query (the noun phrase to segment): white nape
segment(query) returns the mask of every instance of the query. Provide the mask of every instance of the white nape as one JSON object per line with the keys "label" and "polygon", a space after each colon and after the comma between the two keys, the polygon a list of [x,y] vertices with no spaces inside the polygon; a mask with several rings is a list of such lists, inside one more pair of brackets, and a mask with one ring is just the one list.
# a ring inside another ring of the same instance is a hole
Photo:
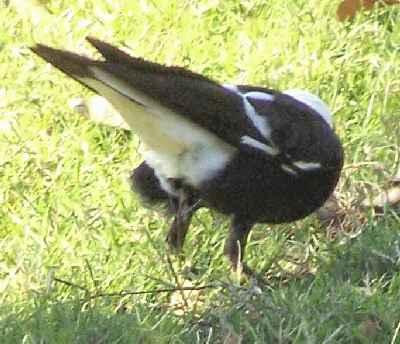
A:
{"label": "white nape", "polygon": [[312,108],[314,110],[332,127],[332,117],[331,112],[325,102],[317,96],[309,92],[304,90],[294,89],[286,90],[283,93],[288,95],[305,104]]}

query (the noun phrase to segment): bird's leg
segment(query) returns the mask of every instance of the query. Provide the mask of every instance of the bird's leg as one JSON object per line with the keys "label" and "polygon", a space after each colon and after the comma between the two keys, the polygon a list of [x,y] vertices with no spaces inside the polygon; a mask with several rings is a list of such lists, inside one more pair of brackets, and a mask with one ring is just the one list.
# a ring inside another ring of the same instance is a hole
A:
{"label": "bird's leg", "polygon": [[225,254],[228,258],[231,264],[232,269],[235,271],[239,268],[244,273],[249,276],[254,275],[252,271],[243,261],[247,239],[249,233],[253,225],[253,223],[246,221],[241,220],[236,217],[234,217],[231,224],[228,237],[225,244],[224,251]]}
{"label": "bird's leg", "polygon": [[191,222],[192,217],[195,212],[200,206],[200,200],[196,199],[194,201],[192,195],[183,188],[179,189],[179,193],[176,206],[176,213],[167,236],[167,241],[171,249],[172,249],[176,252],[181,252],[187,232]]}

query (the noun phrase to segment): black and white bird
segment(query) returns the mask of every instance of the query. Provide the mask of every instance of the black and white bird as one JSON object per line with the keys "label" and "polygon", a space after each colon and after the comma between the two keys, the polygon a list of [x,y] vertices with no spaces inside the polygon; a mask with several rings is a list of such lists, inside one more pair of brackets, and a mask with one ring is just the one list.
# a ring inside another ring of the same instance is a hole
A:
{"label": "black and white bird", "polygon": [[204,206],[231,216],[231,227],[225,246],[225,252],[235,270],[239,266],[246,271],[250,271],[242,261],[249,232],[255,223],[285,223],[304,218],[323,205],[337,184],[343,164],[343,151],[340,141],[333,131],[330,112],[326,104],[316,96],[305,91],[293,90],[282,92],[256,86],[220,84],[206,77],[179,67],[169,67],[133,57],[105,42],[89,37],[88,41],[103,56],[103,60],[94,60],[80,55],[39,44],[31,48],[33,52],[85,86],[104,97],[113,105],[145,145],[144,162],[133,172],[132,179],[136,189],[146,200],[172,203],[175,214],[167,239],[172,248],[181,249],[193,214],[198,208]]}

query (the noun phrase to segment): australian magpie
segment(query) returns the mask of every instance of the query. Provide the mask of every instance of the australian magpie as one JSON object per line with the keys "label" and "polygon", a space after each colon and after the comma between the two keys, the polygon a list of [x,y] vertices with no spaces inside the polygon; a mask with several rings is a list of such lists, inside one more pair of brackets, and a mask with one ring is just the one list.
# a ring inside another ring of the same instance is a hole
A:
{"label": "australian magpie", "polygon": [[198,208],[205,206],[231,216],[231,227],[225,246],[225,252],[235,270],[239,266],[246,271],[250,271],[242,261],[249,232],[255,223],[286,223],[306,217],[322,205],[332,193],[338,181],[343,163],[343,151],[340,141],[332,129],[331,114],[326,104],[315,95],[299,90],[278,91],[257,86],[220,84],[206,77],[179,67],[170,67],[133,57],[105,42],[89,37],[88,42],[95,47],[102,56],[103,60],[95,60],[73,53],[39,44],[31,48],[33,52],[85,86],[109,100],[141,140],[146,148],[143,152],[144,162],[133,172],[132,179],[135,188],[146,200],[170,203],[175,216],[166,240],[172,248],[181,249],[193,214]]}

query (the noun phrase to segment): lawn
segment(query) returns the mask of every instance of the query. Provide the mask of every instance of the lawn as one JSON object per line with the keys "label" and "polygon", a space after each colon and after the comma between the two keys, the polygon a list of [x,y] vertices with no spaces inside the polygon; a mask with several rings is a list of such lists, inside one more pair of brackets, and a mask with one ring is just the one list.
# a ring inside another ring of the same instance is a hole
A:
{"label": "lawn", "polygon": [[[381,8],[359,15],[353,20],[341,23],[334,18],[338,1],[320,0],[254,1],[216,0],[203,1],[129,0],[68,1],[2,0],[0,6],[0,343],[392,343],[400,343],[400,216],[393,210],[387,208],[383,216],[376,216],[371,209],[360,209],[359,204],[384,189],[399,166],[400,152],[400,6]],[[319,94],[333,109],[336,130],[345,145],[346,161],[337,195],[351,218],[345,229],[332,240],[314,216],[286,226],[258,225],[252,233],[247,255],[248,263],[268,280],[268,285],[256,285],[250,281],[241,283],[230,271],[222,251],[229,221],[215,213],[203,209],[195,217],[184,248],[184,258],[170,255],[164,242],[170,219],[142,206],[128,183],[129,172],[141,161],[138,152],[139,142],[135,134],[89,121],[69,107],[72,99],[93,95],[32,54],[27,47],[37,42],[95,55],[84,39],[88,34],[118,45],[135,55],[162,63],[184,66],[222,82],[257,84],[279,89],[302,88]],[[362,211],[362,220],[353,219],[354,212]]]}

